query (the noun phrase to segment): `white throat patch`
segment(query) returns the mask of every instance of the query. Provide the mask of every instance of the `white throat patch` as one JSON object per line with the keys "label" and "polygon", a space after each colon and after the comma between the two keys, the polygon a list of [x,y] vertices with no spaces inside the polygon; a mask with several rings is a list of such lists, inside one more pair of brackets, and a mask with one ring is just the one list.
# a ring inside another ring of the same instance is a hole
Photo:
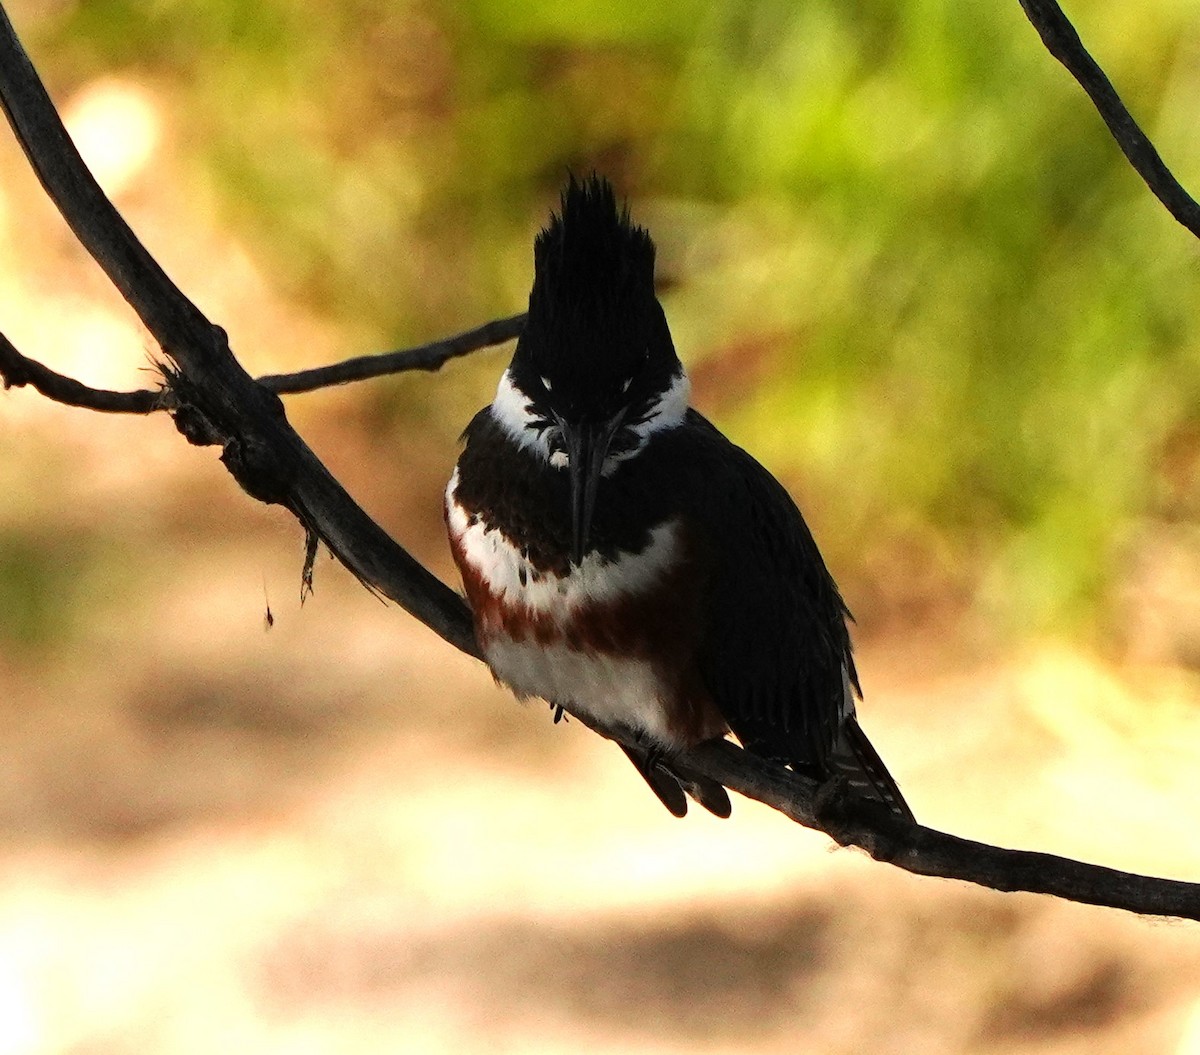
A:
{"label": "white throat patch", "polygon": [[[509,370],[505,370],[500,379],[495,397],[490,408],[491,417],[519,447],[534,451],[539,458],[556,468],[567,468],[568,458],[564,451],[551,449],[549,441],[550,428],[539,427],[539,415],[534,413],[532,400],[513,383]],[[690,395],[690,381],[681,366],[671,380],[671,384],[657,399],[638,423],[624,427],[635,435],[637,442],[633,447],[607,458],[602,470],[603,475],[610,476],[620,463],[633,457],[641,451],[654,433],[676,427],[681,424],[687,411]]]}
{"label": "white throat patch", "polygon": [[618,463],[633,457],[643,449],[653,434],[676,427],[682,423],[687,412],[690,398],[690,380],[681,365],[678,371],[672,378],[670,385],[650,407],[640,422],[626,426],[627,431],[632,431],[637,438],[637,446],[607,458],[603,470],[604,475],[610,475]]}

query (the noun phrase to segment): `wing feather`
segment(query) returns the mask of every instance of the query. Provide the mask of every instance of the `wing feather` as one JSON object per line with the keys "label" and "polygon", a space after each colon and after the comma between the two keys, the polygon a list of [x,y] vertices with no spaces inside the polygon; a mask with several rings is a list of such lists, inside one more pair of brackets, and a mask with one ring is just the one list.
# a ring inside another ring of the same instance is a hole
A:
{"label": "wing feather", "polygon": [[690,643],[698,682],[746,749],[822,780],[838,775],[847,780],[852,792],[882,801],[899,816],[912,818],[902,795],[855,721],[855,699],[861,695],[848,626],[851,617],[797,506],[782,485],[748,453],[732,444],[699,414],[690,410],[682,426],[664,432],[608,484],[614,499],[603,507],[612,511],[638,509],[652,525],[680,516],[686,527],[686,556],[698,594],[690,600],[679,597],[680,610],[704,613],[698,622],[681,616],[679,629]]}
{"label": "wing feather", "polygon": [[728,724],[749,749],[771,759],[827,772],[845,705],[846,675],[856,684],[845,605],[796,504],[774,477],[745,451],[731,443],[701,416],[692,411],[685,425],[675,431],[664,454],[678,471],[670,491],[684,507],[708,582],[710,615],[698,656],[701,679]]}

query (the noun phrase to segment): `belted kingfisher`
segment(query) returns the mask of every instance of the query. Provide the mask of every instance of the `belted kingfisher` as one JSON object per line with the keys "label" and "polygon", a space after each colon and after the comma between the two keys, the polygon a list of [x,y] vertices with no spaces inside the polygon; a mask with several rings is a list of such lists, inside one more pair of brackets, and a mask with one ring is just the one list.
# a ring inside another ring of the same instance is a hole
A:
{"label": "belted kingfisher", "polygon": [[483,654],[496,679],[522,698],[542,697],[561,715],[564,708],[609,729],[632,730],[639,745],[624,748],[666,807],[678,817],[687,813],[685,791],[720,817],[730,814],[728,794],[719,784],[687,782],[671,769],[671,753],[732,731],[747,750],[819,779],[843,775],[852,792],[884,803],[897,815],[913,818],[898,788],[857,723],[854,700],[861,695],[842,598],[795,503],[776,478],[689,406],[689,386],[654,288],[655,249],[649,234],[618,207],[610,183],[595,175],[581,182],[572,176],[561,197],[561,210],[535,240],[535,274],[525,327],[491,405],[478,413],[464,432],[465,445],[446,491],[446,524]]}

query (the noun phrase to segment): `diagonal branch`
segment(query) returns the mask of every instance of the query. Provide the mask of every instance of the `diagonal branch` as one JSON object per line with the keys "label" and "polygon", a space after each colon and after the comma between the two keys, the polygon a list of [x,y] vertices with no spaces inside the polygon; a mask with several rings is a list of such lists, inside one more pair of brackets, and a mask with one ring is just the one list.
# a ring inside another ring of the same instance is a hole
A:
{"label": "diagonal branch", "polygon": [[177,403],[175,422],[191,441],[223,445],[222,459],[240,485],[256,499],[286,506],[363,583],[392,599],[463,651],[478,654],[471,623],[461,599],[385,533],[351,498],[289,425],[281,401],[273,392],[253,381],[230,351],[224,330],[210,322],[167,276],[130,229],[85,166],[4,11],[0,5],[0,104],[42,185],[80,241],[127,300],[177,369],[166,372]]}
{"label": "diagonal branch", "polygon": [[[882,805],[848,795],[838,781],[823,785],[759,758],[726,740],[709,741],[671,759],[671,767],[683,777],[701,776],[774,808],[803,826],[823,831],[841,846],[863,849],[874,859],[922,876],[953,878],[1000,891],[1041,893],[1079,902],[1140,913],[1200,920],[1200,884],[1140,875],[1049,854],[1003,848],[955,836],[899,818]],[[612,733],[592,724],[591,729],[613,739]]]}
{"label": "diagonal branch", "polygon": [[48,196],[56,203],[76,237],[98,263],[164,348],[190,343],[197,333],[212,326],[176,286],[138,240],[82,162],[3,8],[0,6],[0,101],[16,136]]}
{"label": "diagonal branch", "polygon": [[1087,93],[1129,162],[1153,193],[1179,223],[1200,239],[1200,207],[1169,170],[1156,149],[1131,115],[1104,72],[1084,47],[1076,31],[1055,0],[1020,0],[1021,5],[1051,55],[1062,63]]}
{"label": "diagonal branch", "polygon": [[519,336],[523,328],[526,316],[522,313],[486,323],[471,330],[417,347],[376,355],[359,357],[322,367],[313,368],[293,373],[259,377],[258,383],[280,395],[308,392],[324,387],[413,370],[438,371],[448,360],[509,341]]}

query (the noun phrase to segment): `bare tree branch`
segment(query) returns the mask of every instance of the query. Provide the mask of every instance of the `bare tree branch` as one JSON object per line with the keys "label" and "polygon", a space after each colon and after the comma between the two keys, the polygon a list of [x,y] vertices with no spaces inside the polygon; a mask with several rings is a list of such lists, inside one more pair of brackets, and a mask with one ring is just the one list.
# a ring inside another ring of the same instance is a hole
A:
{"label": "bare tree branch", "polygon": [[195,344],[197,337],[213,327],[167,276],[134,235],[83,164],[24,49],[16,37],[6,12],[0,7],[0,99],[17,138],[48,195],[58,207],[75,235],[165,348]]}
{"label": "bare tree branch", "polygon": [[478,655],[470,618],[460,598],[391,539],[351,498],[289,425],[279,396],[253,381],[230,351],[224,330],[210,322],[175,285],[137,239],[83,163],[4,11],[0,6],[0,104],[42,185],[78,238],[142,320],[169,359],[179,366],[166,376],[179,406],[174,420],[190,441],[223,445],[222,461],[251,496],[290,508],[308,531],[316,534],[357,578],[396,602],[461,650]]}
{"label": "bare tree branch", "polygon": [[1021,5],[1051,55],[1060,61],[1085,90],[1131,165],[1174,218],[1194,235],[1200,239],[1200,206],[1180,184],[1165,164],[1154,146],[1131,115],[1104,72],[1084,47],[1076,31],[1055,0],[1020,0]]}
{"label": "bare tree branch", "polygon": [[42,394],[59,403],[103,412],[116,413],[147,414],[173,406],[173,400],[166,389],[119,392],[91,388],[72,378],[60,374],[21,354],[4,334],[0,332],[0,378],[6,388],[30,385]]}
{"label": "bare tree branch", "polygon": [[[6,341],[0,342],[0,373],[8,384],[29,384],[56,401],[97,409],[143,413],[166,408],[190,442],[223,446],[222,460],[249,495],[286,506],[299,518],[309,536],[309,562],[318,536],[365,585],[394,600],[464,653],[480,656],[465,603],[382,531],[351,499],[289,426],[276,391],[297,391],[403,369],[435,369],[451,357],[517,335],[522,319],[518,315],[423,348],[254,382],[230,352],[223,329],[213,324],[180,292],[136,238],[86,170],[0,6],[0,101],[36,173],[74,232],[140,316],[173,365],[163,367],[166,387],[162,392],[108,393],[86,387],[22,356]],[[919,874],[957,878],[1002,890],[1028,890],[1131,911],[1200,919],[1200,885],[1143,877],[1047,855],[1008,850],[955,837],[895,818],[884,809],[849,796],[837,781],[821,785],[749,754],[728,741],[712,741],[671,759],[671,766],[684,776],[701,776],[774,807],[798,823],[825,831],[841,844],[861,847],[876,858]],[[637,747],[629,731],[595,728],[602,735]],[[1048,7],[1042,0],[1023,0],[1028,11]]]}
{"label": "bare tree branch", "polygon": [[308,392],[324,387],[413,370],[437,371],[450,359],[463,356],[482,349],[504,343],[520,336],[527,315],[521,313],[486,323],[471,330],[417,347],[377,355],[357,357],[327,366],[308,369],[294,373],[259,377],[258,383],[280,395]]}
{"label": "bare tree branch", "polygon": [[[1147,914],[1200,920],[1200,884],[1144,876],[1049,854],[1004,848],[959,837],[904,820],[891,813],[885,806],[847,794],[844,785],[836,781],[824,785],[756,757],[728,740],[712,740],[672,758],[671,767],[683,777],[701,776],[773,808],[801,825],[825,832],[841,846],[863,849],[874,859],[919,875],[957,879],[1004,892],[1027,892],[1045,894],[1077,902]],[[619,742],[634,740],[579,719],[599,733]]]}
{"label": "bare tree branch", "polygon": [[[465,332],[415,347],[376,355],[358,357],[337,363],[287,374],[265,375],[257,379],[258,384],[278,394],[300,394],[336,385],[414,370],[437,371],[449,360],[506,342],[520,335],[526,316],[522,313],[488,322]],[[116,392],[92,388],[54,371],[19,352],[4,335],[0,332],[0,378],[6,388],[31,385],[42,394],[59,403],[103,412],[145,414],[175,407],[175,402],[166,388]]]}

